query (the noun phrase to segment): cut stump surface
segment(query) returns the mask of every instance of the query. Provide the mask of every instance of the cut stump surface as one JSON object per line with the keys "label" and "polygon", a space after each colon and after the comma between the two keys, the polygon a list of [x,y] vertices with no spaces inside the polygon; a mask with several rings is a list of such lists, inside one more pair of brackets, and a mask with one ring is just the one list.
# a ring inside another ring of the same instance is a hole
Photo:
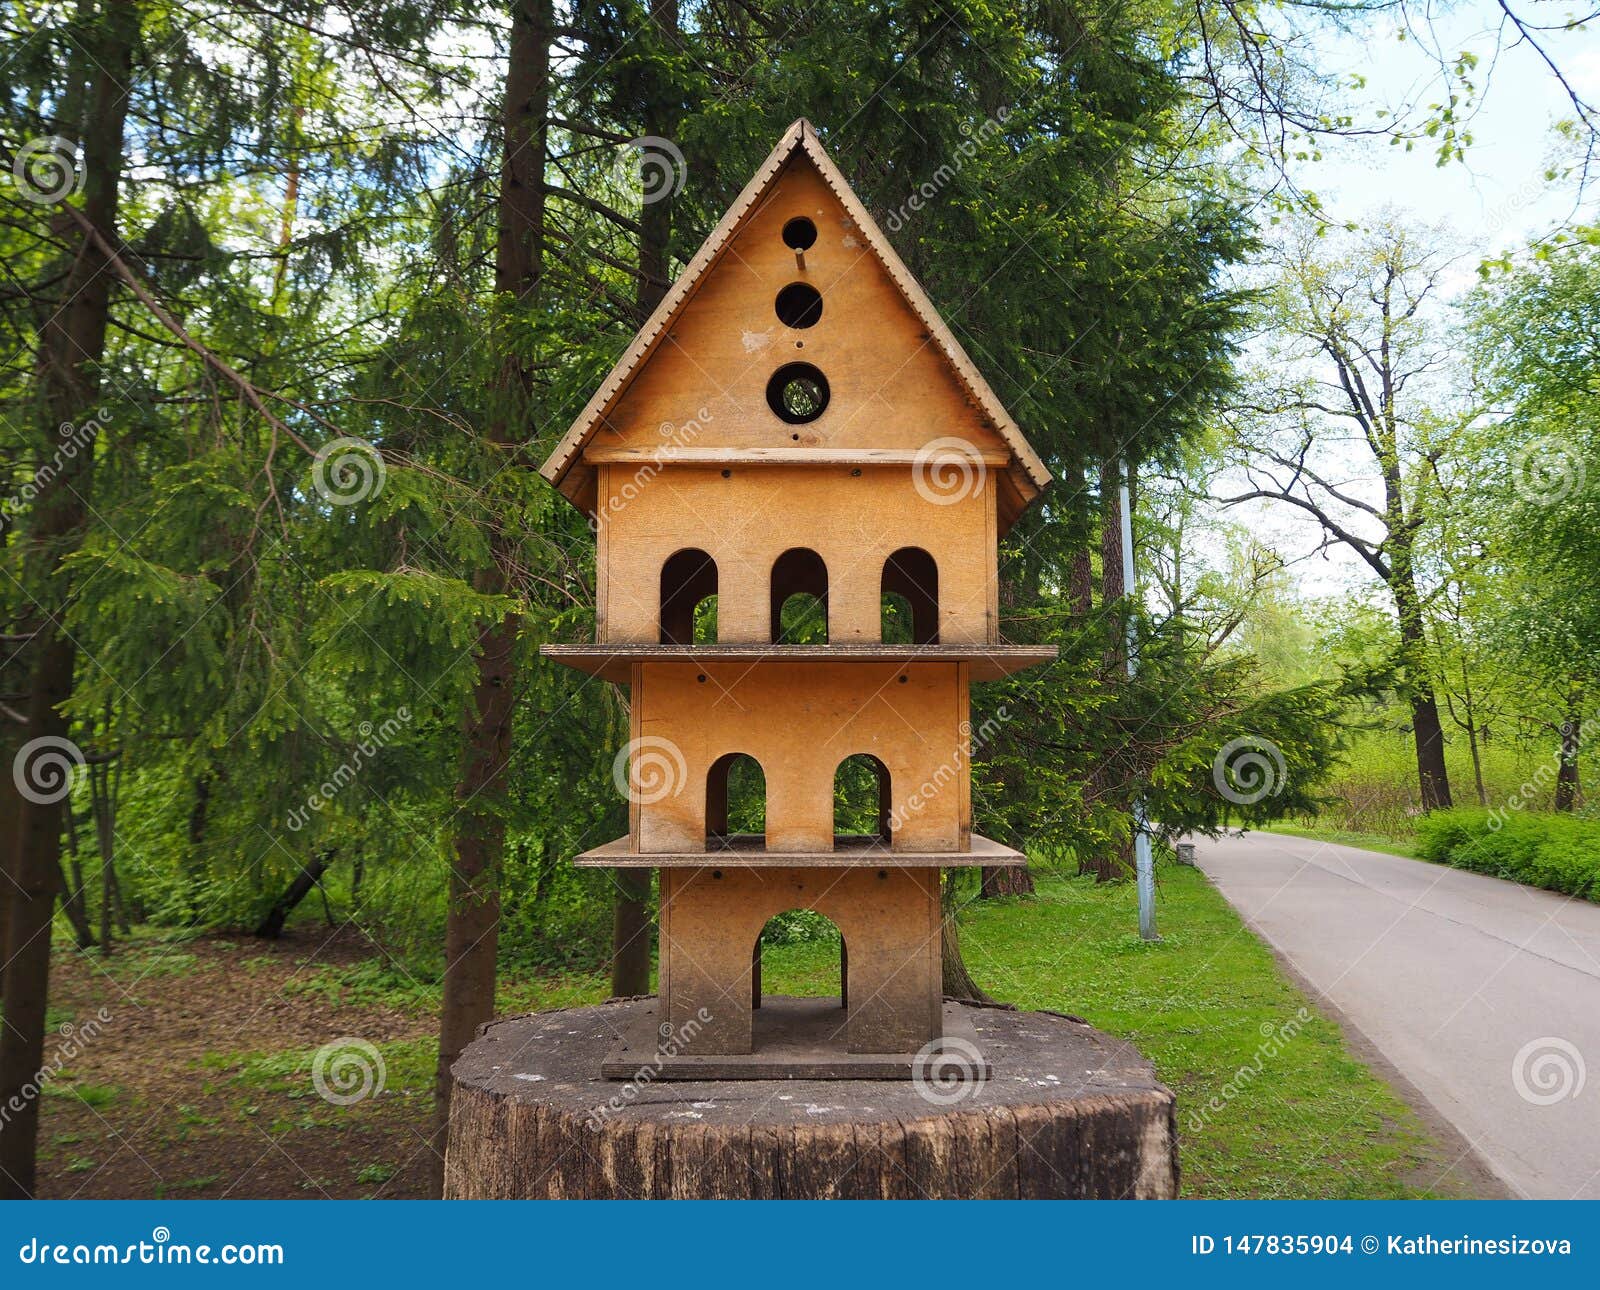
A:
{"label": "cut stump surface", "polygon": [[606,1054],[650,1000],[522,1015],[489,1024],[456,1063],[444,1193],[450,1198],[857,1198],[1171,1198],[1178,1188],[1174,1097],[1135,1048],[1078,1021],[1052,1014],[962,1006],[994,1076],[975,1085],[939,1086],[935,1069],[927,1081],[832,1080],[622,1082],[599,1077]]}

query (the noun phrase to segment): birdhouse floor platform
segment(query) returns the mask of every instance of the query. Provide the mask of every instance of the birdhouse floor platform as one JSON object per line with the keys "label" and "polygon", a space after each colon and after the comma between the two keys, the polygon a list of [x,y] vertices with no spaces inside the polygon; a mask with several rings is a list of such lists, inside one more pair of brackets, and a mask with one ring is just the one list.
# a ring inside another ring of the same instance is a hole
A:
{"label": "birdhouse floor platform", "polygon": [[678,645],[608,643],[597,645],[544,645],[540,651],[543,656],[592,675],[621,684],[630,683],[632,665],[637,662],[660,663],[821,663],[860,662],[895,665],[923,663],[969,663],[974,681],[997,680],[1028,668],[1054,661],[1058,656],[1058,647],[987,644],[980,643],[918,646],[874,644],[780,645],[762,643]]}
{"label": "birdhouse floor platform", "polygon": [[573,863],[580,867],[605,868],[909,868],[916,869],[1016,865],[1028,863],[1025,854],[974,833],[967,851],[925,852],[893,851],[878,838],[865,835],[836,835],[833,851],[795,852],[768,852],[760,835],[736,834],[720,839],[710,839],[705,850],[673,853],[642,853],[631,850],[631,837],[623,836],[576,856]]}
{"label": "birdhouse floor platform", "polygon": [[615,1080],[838,1080],[842,1079],[903,1080],[918,1077],[918,1067],[934,1067],[947,1078],[969,1083],[989,1078],[993,1070],[980,1051],[968,1011],[953,1002],[944,1004],[944,1041],[926,1054],[845,1052],[846,1011],[836,998],[764,996],[754,1015],[752,1051],[748,1054],[712,1055],[666,1052],[659,1049],[661,1015],[657,1000],[648,1000],[607,1054],[600,1069],[603,1078]]}
{"label": "birdhouse floor platform", "polygon": [[931,1079],[637,1080],[623,1083],[598,1077],[607,1053],[656,1003],[647,998],[507,1018],[488,1024],[455,1064],[444,1192],[448,1198],[511,1199],[1123,1199],[1175,1197],[1179,1186],[1174,1097],[1135,1048],[1072,1017],[953,1004],[994,1073],[977,1083]]}

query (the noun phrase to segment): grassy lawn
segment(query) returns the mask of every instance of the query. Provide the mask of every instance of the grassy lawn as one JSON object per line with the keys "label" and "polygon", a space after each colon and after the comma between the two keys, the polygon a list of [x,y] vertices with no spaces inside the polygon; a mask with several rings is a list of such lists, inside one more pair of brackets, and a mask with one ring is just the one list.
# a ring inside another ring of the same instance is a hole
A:
{"label": "grassy lawn", "polygon": [[1329,826],[1303,825],[1280,822],[1260,831],[1284,834],[1410,858],[1418,858],[1414,839],[1396,837],[1380,833],[1352,831]]}

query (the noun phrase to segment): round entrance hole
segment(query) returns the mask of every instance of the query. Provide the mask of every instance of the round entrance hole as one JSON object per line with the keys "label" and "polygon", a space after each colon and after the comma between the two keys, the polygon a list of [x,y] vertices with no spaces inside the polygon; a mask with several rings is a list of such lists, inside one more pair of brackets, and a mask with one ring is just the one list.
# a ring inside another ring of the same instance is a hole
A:
{"label": "round entrance hole", "polygon": [[817,230],[813,221],[807,217],[801,216],[789,219],[783,227],[781,237],[786,246],[796,251],[803,251],[811,247],[817,240]]}
{"label": "round entrance hole", "polygon": [[785,365],[774,372],[767,385],[766,395],[769,406],[780,419],[789,424],[803,424],[813,421],[822,414],[828,404],[830,393],[827,380],[819,370],[810,364],[794,363]]}
{"label": "round entrance hole", "polygon": [[787,327],[801,329],[812,327],[820,320],[823,304],[820,292],[808,283],[797,282],[788,285],[779,291],[775,301],[775,310],[778,318]]}

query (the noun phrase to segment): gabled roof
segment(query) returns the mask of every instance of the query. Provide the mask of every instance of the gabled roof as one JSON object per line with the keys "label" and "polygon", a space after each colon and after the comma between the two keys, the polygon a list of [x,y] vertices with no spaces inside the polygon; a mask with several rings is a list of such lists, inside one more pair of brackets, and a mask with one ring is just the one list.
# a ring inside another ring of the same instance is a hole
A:
{"label": "gabled roof", "polygon": [[582,453],[737,234],[766,197],[792,156],[802,152],[814,165],[929,336],[972,403],[1004,441],[1013,459],[1008,473],[1017,491],[1018,510],[1027,505],[1052,479],[1045,466],[825,150],[808,120],[795,120],[697,252],[540,469],[540,473],[580,507],[593,491],[592,470],[582,470]]}

